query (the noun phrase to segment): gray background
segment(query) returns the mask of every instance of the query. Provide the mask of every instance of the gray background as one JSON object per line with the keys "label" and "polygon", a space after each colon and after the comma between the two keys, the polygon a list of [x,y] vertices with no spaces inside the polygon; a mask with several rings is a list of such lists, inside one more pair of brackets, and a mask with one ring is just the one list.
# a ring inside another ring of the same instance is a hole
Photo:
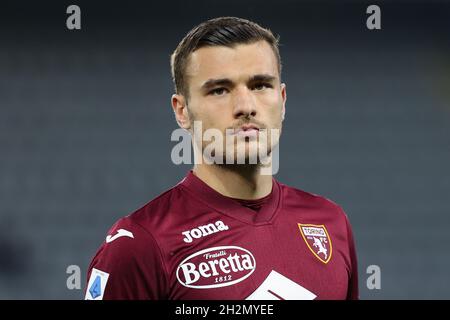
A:
{"label": "gray background", "polygon": [[[68,31],[65,26],[67,1],[18,3],[8,1],[0,3],[0,299],[81,299],[83,290],[67,290],[67,265],[80,265],[84,287],[86,268],[109,228],[117,219],[135,210],[179,181],[191,167],[172,165],[170,133],[177,127],[169,103],[172,87],[169,69],[169,55],[186,32],[201,21],[215,16],[232,15],[253,19],[281,36],[281,52],[284,64],[283,80],[287,83],[288,102],[280,153],[281,164],[277,179],[287,184],[333,199],[344,207],[353,225],[359,257],[361,298],[366,299],[450,299],[450,216],[450,3],[440,1],[406,2],[376,2],[382,8],[382,31],[368,31],[365,26],[367,2],[288,1],[264,2],[228,0],[224,2],[206,1],[174,1],[150,4],[146,1],[109,2],[75,1],[82,9],[82,31]],[[382,289],[369,291],[366,287],[366,267],[373,264],[381,266]]]}

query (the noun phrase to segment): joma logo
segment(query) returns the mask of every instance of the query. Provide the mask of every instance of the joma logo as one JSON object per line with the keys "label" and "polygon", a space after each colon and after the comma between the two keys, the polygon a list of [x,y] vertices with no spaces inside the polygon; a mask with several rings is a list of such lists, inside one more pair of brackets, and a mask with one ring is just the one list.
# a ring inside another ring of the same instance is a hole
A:
{"label": "joma logo", "polygon": [[205,236],[222,231],[228,230],[229,228],[228,226],[224,224],[220,219],[219,221],[205,225],[200,226],[189,231],[185,231],[181,233],[184,235],[183,241],[187,243],[192,243],[194,239],[198,239]]}

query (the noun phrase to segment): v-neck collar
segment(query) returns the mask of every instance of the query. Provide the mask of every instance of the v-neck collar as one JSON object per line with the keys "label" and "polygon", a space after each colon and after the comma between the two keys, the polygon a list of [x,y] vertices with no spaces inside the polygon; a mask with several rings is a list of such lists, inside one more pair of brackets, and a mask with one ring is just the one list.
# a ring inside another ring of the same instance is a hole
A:
{"label": "v-neck collar", "polygon": [[262,206],[258,213],[244,206],[232,199],[221,194],[209,186],[199,178],[193,174],[192,170],[190,170],[187,175],[178,185],[208,206],[217,211],[233,218],[249,224],[258,225],[270,224],[275,218],[279,208],[281,207],[281,188],[278,182],[272,177],[273,180],[270,200]]}

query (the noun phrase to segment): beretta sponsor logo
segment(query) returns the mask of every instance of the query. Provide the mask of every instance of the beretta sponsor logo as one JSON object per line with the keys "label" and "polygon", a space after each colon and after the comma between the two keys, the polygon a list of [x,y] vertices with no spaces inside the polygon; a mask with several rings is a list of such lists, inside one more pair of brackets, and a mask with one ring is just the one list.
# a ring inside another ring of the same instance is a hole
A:
{"label": "beretta sponsor logo", "polygon": [[242,281],[249,277],[254,271],[256,267],[256,260],[251,252],[243,248],[235,246],[221,246],[205,249],[197,252],[184,259],[177,268],[176,275],[178,280],[183,286],[191,288],[202,289],[223,287],[232,285]]}

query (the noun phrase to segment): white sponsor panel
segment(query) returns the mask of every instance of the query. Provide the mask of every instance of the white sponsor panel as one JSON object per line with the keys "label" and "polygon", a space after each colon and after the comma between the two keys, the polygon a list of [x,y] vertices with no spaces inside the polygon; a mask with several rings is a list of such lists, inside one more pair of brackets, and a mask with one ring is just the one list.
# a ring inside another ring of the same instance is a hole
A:
{"label": "white sponsor panel", "polygon": [[293,281],[277,272],[272,270],[269,275],[264,281],[246,300],[312,300],[316,298],[315,294]]}
{"label": "white sponsor panel", "polygon": [[198,289],[205,289],[223,287],[233,285],[242,281],[249,277],[254,271],[256,267],[256,260],[251,252],[243,248],[235,246],[221,246],[205,249],[197,252],[184,259],[177,268],[176,275],[179,283],[186,287]]}

